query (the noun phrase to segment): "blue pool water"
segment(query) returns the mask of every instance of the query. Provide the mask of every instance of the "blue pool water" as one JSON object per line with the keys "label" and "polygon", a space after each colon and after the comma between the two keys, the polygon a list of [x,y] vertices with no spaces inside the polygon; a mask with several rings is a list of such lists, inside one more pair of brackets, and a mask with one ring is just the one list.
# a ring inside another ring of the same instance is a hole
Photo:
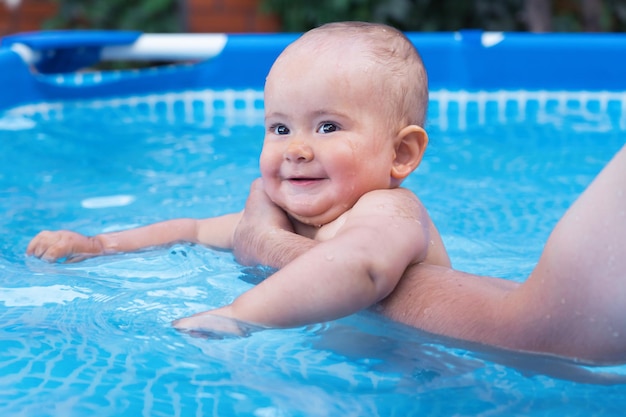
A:
{"label": "blue pool water", "polygon": [[[261,331],[244,338],[205,340],[176,332],[169,324],[177,318],[228,303],[268,272],[239,266],[229,253],[188,245],[90,259],[77,264],[49,264],[23,255],[28,242],[39,230],[65,228],[91,235],[175,217],[207,217],[242,209],[250,182],[257,176],[263,130],[262,96],[259,91],[195,91],[185,93],[109,100],[23,106],[0,116],[0,232],[0,413],[13,416],[198,416],[202,415],[299,416],[518,415],[556,416],[621,415],[625,406],[626,366],[590,367],[559,359],[501,351],[437,337],[366,312],[333,322],[293,329]],[[456,268],[521,281],[532,269],[550,231],[563,212],[625,141],[626,100],[608,93],[511,92],[477,93],[434,91],[429,112],[430,147],[420,168],[405,184],[422,198],[441,232]]]}

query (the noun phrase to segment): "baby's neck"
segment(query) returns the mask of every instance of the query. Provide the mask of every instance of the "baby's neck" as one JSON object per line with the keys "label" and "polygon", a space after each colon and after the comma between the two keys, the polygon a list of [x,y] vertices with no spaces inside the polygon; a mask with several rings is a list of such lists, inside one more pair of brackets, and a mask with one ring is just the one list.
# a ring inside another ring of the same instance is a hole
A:
{"label": "baby's neck", "polygon": [[333,238],[345,222],[348,211],[346,212],[334,220],[324,225],[313,225],[304,223],[293,218],[291,219],[295,232],[299,235],[318,241],[324,241]]}

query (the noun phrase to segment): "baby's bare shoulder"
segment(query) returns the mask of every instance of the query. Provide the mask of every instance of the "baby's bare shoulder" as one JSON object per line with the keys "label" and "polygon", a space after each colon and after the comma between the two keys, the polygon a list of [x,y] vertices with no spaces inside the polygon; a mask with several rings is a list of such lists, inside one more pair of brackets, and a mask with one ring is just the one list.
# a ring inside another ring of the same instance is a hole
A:
{"label": "baby's bare shoulder", "polygon": [[415,217],[422,218],[426,213],[422,204],[417,196],[412,192],[403,188],[395,188],[393,189],[375,190],[365,194],[360,198],[353,208],[353,212],[366,212],[370,214],[394,215],[397,216]]}

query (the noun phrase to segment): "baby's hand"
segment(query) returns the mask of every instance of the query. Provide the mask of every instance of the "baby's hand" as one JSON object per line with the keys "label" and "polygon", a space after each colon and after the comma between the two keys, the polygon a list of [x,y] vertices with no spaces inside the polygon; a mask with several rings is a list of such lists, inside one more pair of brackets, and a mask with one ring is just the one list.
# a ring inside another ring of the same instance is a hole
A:
{"label": "baby's hand", "polygon": [[42,231],[32,239],[27,248],[26,253],[50,262],[54,262],[63,259],[70,262],[74,261],[78,261],[88,257],[98,255],[103,253],[103,248],[101,242],[97,239],[93,237],[88,237],[72,231],[60,230],[62,231]]}
{"label": "baby's hand", "polygon": [[176,320],[172,323],[173,327],[180,331],[187,333],[193,336],[214,339],[220,339],[241,336],[247,336],[251,330],[246,328],[251,326],[247,326],[243,323],[231,318],[212,314],[212,312],[204,312],[192,316]]}

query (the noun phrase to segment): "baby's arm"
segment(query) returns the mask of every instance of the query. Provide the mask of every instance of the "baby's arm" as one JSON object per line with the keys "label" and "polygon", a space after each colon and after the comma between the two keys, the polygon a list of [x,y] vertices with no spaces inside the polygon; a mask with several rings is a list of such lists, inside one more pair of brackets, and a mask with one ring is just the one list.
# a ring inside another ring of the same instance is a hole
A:
{"label": "baby's arm", "polygon": [[27,247],[27,254],[35,256],[51,262],[61,259],[76,261],[89,257],[120,252],[130,252],[149,247],[169,244],[181,241],[201,244],[222,249],[232,249],[232,235],[241,216],[240,212],[212,218],[200,219],[183,218],[165,221],[137,228],[116,232],[87,236],[74,232],[65,230],[57,231],[44,231],[35,236]]}
{"label": "baby's arm", "polygon": [[276,327],[290,327],[330,320],[349,315],[374,304],[389,294],[397,284],[408,265],[419,262],[426,256],[428,233],[426,214],[417,199],[407,190],[397,189],[371,192],[362,197],[349,214],[345,224],[332,239],[319,243],[258,285],[245,293],[228,306],[177,321],[174,326],[184,329],[199,329],[211,326],[211,315],[218,315],[253,323]]}

